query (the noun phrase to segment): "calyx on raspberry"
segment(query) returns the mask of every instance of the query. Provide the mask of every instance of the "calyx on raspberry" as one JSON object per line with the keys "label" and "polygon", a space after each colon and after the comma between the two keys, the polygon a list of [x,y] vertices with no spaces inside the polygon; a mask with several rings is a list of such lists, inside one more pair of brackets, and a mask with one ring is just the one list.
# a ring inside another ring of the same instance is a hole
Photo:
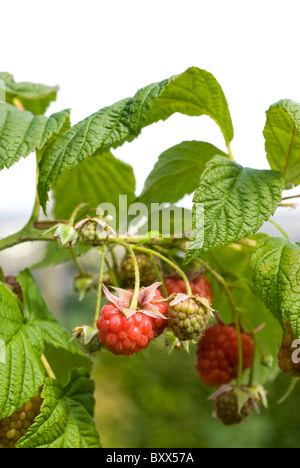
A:
{"label": "calyx on raspberry", "polygon": [[[200,379],[208,386],[220,386],[229,382],[237,377],[238,373],[239,360],[238,339],[236,327],[218,324],[212,326],[207,329],[205,335],[198,341],[196,356],[196,370]],[[247,333],[242,332],[241,337],[243,356],[243,371],[251,367],[253,358],[253,337]]]}
{"label": "calyx on raspberry", "polygon": [[172,330],[175,336],[181,341],[198,339],[203,335],[213,314],[209,301],[205,298],[197,296],[187,296],[189,295],[179,293],[171,295],[169,299],[169,326]]}
{"label": "calyx on raspberry", "polygon": [[229,426],[239,424],[247,418],[254,410],[259,413],[259,405],[261,398],[264,404],[266,404],[265,394],[267,394],[261,386],[249,388],[245,386],[239,387],[235,387],[227,385],[224,385],[213,394],[209,399],[214,400],[215,412],[216,417],[226,426]]}
{"label": "calyx on raspberry", "polygon": [[93,355],[102,349],[103,347],[102,343],[99,340],[97,335],[98,331],[95,327],[93,327],[86,325],[81,325],[83,326],[73,328],[73,335],[78,341],[81,347],[89,354]]}
{"label": "calyx on raspberry", "polygon": [[82,301],[87,293],[91,290],[92,290],[96,283],[95,284],[95,279],[93,275],[87,275],[81,276],[83,275],[78,275],[78,276],[74,278],[74,284],[75,292],[76,290],[79,294],[79,301]]}
{"label": "calyx on raspberry", "polygon": [[167,305],[160,301],[164,299],[157,290],[161,283],[156,283],[146,288],[142,288],[139,292],[137,309],[131,309],[130,306],[134,292],[131,290],[125,290],[118,288],[114,288],[118,294],[119,297],[114,296],[104,285],[103,290],[105,295],[110,302],[103,307],[101,314],[97,322],[98,334],[98,338],[108,350],[115,354],[119,354],[130,355],[134,353],[138,353],[149,345],[151,340],[156,336],[162,332],[165,327],[164,322],[167,323]]}

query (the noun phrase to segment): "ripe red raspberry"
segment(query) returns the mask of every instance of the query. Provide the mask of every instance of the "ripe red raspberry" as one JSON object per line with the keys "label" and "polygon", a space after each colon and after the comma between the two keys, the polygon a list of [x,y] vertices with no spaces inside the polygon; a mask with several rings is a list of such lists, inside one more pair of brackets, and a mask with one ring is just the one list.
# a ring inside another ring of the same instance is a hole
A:
{"label": "ripe red raspberry", "polygon": [[286,323],[286,327],[288,332],[288,337],[285,335],[283,335],[282,343],[278,355],[278,363],[279,367],[282,371],[289,376],[300,378],[300,363],[293,362],[292,358],[293,354],[296,350],[296,348],[292,346],[295,339],[289,323]]}
{"label": "ripe red raspberry", "polygon": [[[195,276],[190,279],[190,284],[193,295],[197,295],[201,297],[205,297],[212,305],[213,295],[210,283],[208,279],[201,274],[200,274],[195,277]],[[185,283],[183,279],[175,276],[176,277],[168,277],[164,279],[164,283],[169,296],[174,293],[186,293],[186,288]]]}
{"label": "ripe red raspberry", "polygon": [[[249,393],[248,393],[246,389],[241,389],[229,388],[229,389],[215,398],[215,412],[217,417],[225,426],[229,426],[241,423],[244,420],[251,414],[254,409],[258,410],[258,404],[259,400]],[[243,395],[244,400],[244,404],[241,404],[241,408],[239,410],[238,401],[238,397],[237,392]]]}
{"label": "ripe red raspberry", "polygon": [[[222,325],[213,325],[207,329],[205,334],[200,340],[197,346],[196,370],[201,380],[208,386],[220,386],[236,378],[238,374],[238,339],[235,327]],[[243,370],[247,369],[251,367],[253,356],[253,339],[249,334],[241,333],[242,346],[243,352]]]}
{"label": "ripe red raspberry", "polygon": [[[154,299],[150,302],[154,305],[155,305],[159,312],[168,319],[168,304],[167,304],[163,302],[157,302],[163,300],[164,298],[158,289],[155,292],[155,294]],[[164,331],[168,324],[168,320],[164,319],[160,317],[155,318],[151,318],[153,325],[154,336],[157,337],[161,335]]]}
{"label": "ripe red raspberry", "polygon": [[114,354],[132,355],[134,353],[138,353],[143,349],[147,348],[154,335],[153,324],[151,318],[139,312],[128,318],[113,304],[108,304],[103,307],[100,318],[97,320],[98,336],[100,340],[106,348]]}
{"label": "ripe red raspberry", "polygon": [[[212,315],[212,311],[209,302],[205,298],[201,298],[198,296],[193,296],[189,297],[179,293],[170,303],[169,312],[169,326],[172,330],[175,336],[181,341],[192,340],[198,338],[203,335]],[[183,300],[180,300],[180,296],[183,296]]]}
{"label": "ripe red raspberry", "polygon": [[116,288],[120,298],[118,298],[112,295],[105,286],[103,288],[106,296],[111,302],[103,307],[101,314],[97,322],[98,333],[98,337],[102,344],[110,351],[115,354],[131,355],[134,353],[138,353],[143,349],[147,348],[152,338],[162,333],[167,323],[166,312],[167,314],[167,304],[159,302],[163,298],[157,289],[161,283],[156,283],[147,288],[142,288],[139,293],[137,309],[130,309],[131,300],[133,296],[133,291],[128,291]]}
{"label": "ripe red raspberry", "polygon": [[19,439],[24,436],[40,412],[42,400],[39,394],[38,394],[25,404],[18,410],[9,417],[4,418],[0,422],[0,447],[7,448],[14,448]]}

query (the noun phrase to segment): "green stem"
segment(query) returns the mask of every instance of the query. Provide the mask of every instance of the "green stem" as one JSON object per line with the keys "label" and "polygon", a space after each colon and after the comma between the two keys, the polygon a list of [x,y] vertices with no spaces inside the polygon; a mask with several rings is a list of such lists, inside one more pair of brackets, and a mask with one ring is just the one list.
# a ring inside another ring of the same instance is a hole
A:
{"label": "green stem", "polygon": [[105,258],[104,251],[104,247],[102,246],[98,248],[101,254],[100,268],[99,277],[98,289],[97,298],[96,309],[94,319],[93,326],[96,327],[99,316],[100,318],[101,310],[101,306],[102,292],[103,282],[104,264]]}
{"label": "green stem", "polygon": [[75,250],[73,246],[72,245],[69,249],[73,260],[79,272],[81,277],[85,277],[86,275],[83,269],[78,261]]}
{"label": "green stem", "polygon": [[229,142],[226,143],[229,159],[232,159],[230,160],[235,161],[232,153],[231,147]]}
{"label": "green stem", "polygon": [[281,203],[277,205],[279,206],[278,207],[292,208],[296,209],[294,208],[297,208],[298,205],[295,203]]}
{"label": "green stem", "polygon": [[89,206],[89,204],[87,203],[81,203],[75,208],[69,220],[69,225],[72,226],[74,225],[77,217],[80,212],[81,211],[88,208]]}
{"label": "green stem", "polygon": [[44,354],[42,354],[41,357],[42,364],[46,371],[48,376],[53,379],[56,380],[56,377],[51,367]]}
{"label": "green stem", "polygon": [[116,276],[114,271],[109,262],[107,258],[105,256],[105,263],[109,272],[110,277],[114,286],[117,287],[119,287],[119,284]]}
{"label": "green stem", "polygon": [[238,354],[239,358],[237,382],[237,386],[240,386],[243,372],[243,352],[241,335],[240,320],[240,315],[234,298],[232,294],[231,290],[226,281],[222,276],[218,273],[208,264],[200,259],[198,260],[206,270],[210,272],[211,274],[223,287],[232,312],[232,320],[235,325],[237,333],[238,343]]}
{"label": "green stem", "polygon": [[282,198],[282,200],[287,200],[291,199],[300,198],[300,197],[299,193],[298,195],[290,196]]}
{"label": "green stem", "polygon": [[241,334],[240,319],[239,315],[236,310],[235,315],[235,327],[237,332],[238,344],[238,373],[236,381],[237,386],[240,387],[241,385],[243,370],[243,354],[242,339]]}
{"label": "green stem", "polygon": [[129,252],[133,262],[135,274],[135,284],[134,293],[131,301],[130,308],[132,309],[136,309],[138,305],[138,297],[140,289],[140,273],[138,265],[134,251],[131,245],[127,243],[127,248]]}
{"label": "green stem", "polygon": [[21,111],[25,111],[25,109],[23,105],[19,99],[15,97],[16,98],[13,98],[12,102],[15,107],[19,110]]}
{"label": "green stem", "polygon": [[179,273],[182,277],[185,283],[187,294],[187,295],[192,296],[192,293],[190,284],[188,279],[184,272],[176,264],[166,257],[160,253],[144,247],[134,246],[134,249],[145,253],[149,255],[149,256],[154,255],[161,259],[163,261],[168,264]]}
{"label": "green stem", "polygon": [[53,233],[44,234],[44,232],[38,229],[33,228],[27,225],[19,231],[7,237],[0,240],[0,251],[7,249],[19,244],[27,242],[38,241],[51,241],[55,240],[53,237]]}
{"label": "green stem", "polygon": [[276,403],[281,404],[291,395],[294,390],[296,386],[299,381],[299,379],[294,377],[292,377],[288,389],[284,395],[280,399],[280,400]]}
{"label": "green stem", "polygon": [[251,387],[253,386],[254,376],[254,371],[256,354],[257,346],[257,337],[253,332],[252,336],[253,340],[253,355],[252,362],[250,370],[248,386]]}
{"label": "green stem", "polygon": [[274,221],[270,219],[269,218],[269,222],[274,225],[281,234],[288,240],[289,240],[289,237],[285,230],[278,224]]}
{"label": "green stem", "polygon": [[113,269],[115,277],[117,278],[119,271],[119,269],[117,260],[114,250],[112,249],[114,248],[110,249],[110,253],[112,258],[113,264]]}
{"label": "green stem", "polygon": [[163,291],[164,297],[167,298],[168,296],[168,295],[163,279],[160,271],[155,260],[153,255],[150,256],[150,257],[153,264],[154,268],[156,272],[157,277],[159,281],[160,283],[161,281],[161,286]]}

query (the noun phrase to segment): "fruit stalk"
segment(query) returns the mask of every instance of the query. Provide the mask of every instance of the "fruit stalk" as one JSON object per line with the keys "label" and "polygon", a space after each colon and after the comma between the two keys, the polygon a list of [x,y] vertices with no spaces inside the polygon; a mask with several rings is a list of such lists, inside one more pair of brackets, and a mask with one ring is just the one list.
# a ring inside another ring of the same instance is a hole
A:
{"label": "fruit stalk", "polygon": [[100,266],[99,279],[97,297],[96,309],[94,318],[93,325],[96,329],[97,323],[97,321],[100,316],[101,312],[101,306],[102,292],[103,280],[104,264],[105,260],[104,247],[100,245],[99,249],[101,256]]}
{"label": "fruit stalk", "polygon": [[144,247],[134,246],[134,249],[142,252],[146,253],[151,256],[152,255],[156,256],[166,263],[170,265],[174,270],[178,272],[183,279],[185,283],[186,287],[187,295],[192,296],[191,286],[187,277],[180,267],[166,257],[160,253]]}

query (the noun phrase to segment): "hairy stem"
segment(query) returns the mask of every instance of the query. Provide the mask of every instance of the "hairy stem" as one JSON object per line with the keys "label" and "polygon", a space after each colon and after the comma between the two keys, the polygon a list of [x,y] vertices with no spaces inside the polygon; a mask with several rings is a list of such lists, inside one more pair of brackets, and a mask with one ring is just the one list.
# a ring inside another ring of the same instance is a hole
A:
{"label": "hairy stem", "polygon": [[100,318],[101,310],[101,305],[102,293],[103,281],[104,263],[105,261],[104,248],[102,245],[99,249],[99,250],[101,254],[100,269],[99,276],[98,289],[97,298],[96,309],[94,319],[93,326],[96,327],[99,316]]}
{"label": "hairy stem", "polygon": [[105,263],[109,272],[109,273],[112,283],[115,287],[119,287],[119,284],[116,276],[114,271],[109,262],[107,258],[105,256]]}
{"label": "hairy stem", "polygon": [[180,269],[181,268],[169,259],[160,253],[144,247],[134,246],[134,249],[145,253],[151,256],[153,255],[156,256],[176,270],[181,276],[183,279],[185,283],[187,294],[187,295],[192,296],[192,293],[190,284],[188,279],[184,272]]}
{"label": "hairy stem", "polygon": [[88,203],[81,203],[76,207],[71,215],[69,222],[69,225],[72,226],[74,225],[77,217],[80,212],[84,210],[88,209],[89,205]]}
{"label": "hairy stem", "polygon": [[235,161],[232,153],[231,147],[229,142],[226,144],[229,158],[233,161]]}
{"label": "hairy stem", "polygon": [[133,262],[135,274],[135,284],[134,293],[131,301],[130,308],[132,309],[136,309],[138,305],[138,297],[140,289],[140,274],[138,265],[135,254],[133,248],[130,244],[127,244],[127,248],[129,252]]}
{"label": "hairy stem", "polygon": [[270,219],[269,218],[269,222],[274,225],[281,234],[288,240],[289,240],[289,237],[285,230],[277,223],[274,221]]}
{"label": "hairy stem", "polygon": [[237,382],[237,386],[240,386],[242,377],[243,369],[243,354],[241,333],[240,318],[240,314],[237,307],[236,303],[230,288],[225,279],[208,264],[200,259],[198,259],[199,261],[206,270],[210,272],[213,277],[222,285],[232,312],[232,320],[235,326],[237,332],[238,344],[238,354],[239,358]]}
{"label": "hairy stem", "polygon": [[151,260],[153,264],[154,268],[156,272],[157,277],[159,281],[160,283],[161,281],[161,286],[163,291],[164,297],[167,298],[168,296],[168,295],[163,279],[160,271],[155,260],[153,255],[150,255]]}
{"label": "hairy stem", "polygon": [[81,277],[84,277],[85,275],[85,273],[83,269],[78,261],[75,250],[73,246],[72,245],[69,249],[73,260],[79,272]]}

